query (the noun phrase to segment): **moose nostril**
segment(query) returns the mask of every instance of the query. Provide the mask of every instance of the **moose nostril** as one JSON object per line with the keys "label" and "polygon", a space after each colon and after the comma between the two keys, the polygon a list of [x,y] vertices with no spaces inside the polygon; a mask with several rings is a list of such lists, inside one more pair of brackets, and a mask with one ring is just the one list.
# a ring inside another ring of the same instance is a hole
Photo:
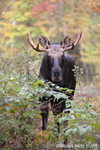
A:
{"label": "moose nostril", "polygon": [[54,72],[54,76],[57,77],[61,74],[58,72]]}

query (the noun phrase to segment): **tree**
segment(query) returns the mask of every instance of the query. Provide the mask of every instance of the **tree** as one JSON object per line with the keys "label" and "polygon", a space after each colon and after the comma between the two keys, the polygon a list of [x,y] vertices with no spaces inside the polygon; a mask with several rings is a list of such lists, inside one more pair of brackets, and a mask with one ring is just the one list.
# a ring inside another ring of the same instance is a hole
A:
{"label": "tree", "polygon": [[[80,62],[85,62],[83,63],[87,77],[87,81],[91,77],[87,74],[91,71],[88,70],[92,70],[92,71],[91,75],[94,71],[94,68],[98,68],[99,64],[98,64],[100,52],[99,51],[100,46],[99,45],[100,38],[99,37],[100,32],[99,27],[100,27],[99,16],[99,5],[100,5],[99,1],[85,0],[87,1],[70,0],[72,1],[60,0],[48,0],[50,1],[42,0],[33,0],[35,1],[29,0],[23,0],[21,1],[17,0],[15,1],[9,0],[9,3],[4,2],[6,1],[1,1],[1,8],[0,10],[2,14],[1,17],[0,25],[1,41],[1,45],[5,46],[4,51],[8,53],[12,53],[11,52],[7,47],[16,47],[18,48],[21,43],[25,43],[27,46],[27,34],[30,29],[33,37],[36,44],[37,44],[39,34],[43,34],[49,38],[51,42],[58,41],[60,42],[62,37],[68,34],[72,34],[72,41],[75,41],[76,38],[80,28],[83,33],[82,39],[81,40],[78,46],[73,52],[73,56]],[[7,7],[2,7],[4,5]],[[69,53],[72,55],[71,51]],[[1,51],[2,53],[2,49],[1,47]],[[92,80],[92,75],[91,78]]]}

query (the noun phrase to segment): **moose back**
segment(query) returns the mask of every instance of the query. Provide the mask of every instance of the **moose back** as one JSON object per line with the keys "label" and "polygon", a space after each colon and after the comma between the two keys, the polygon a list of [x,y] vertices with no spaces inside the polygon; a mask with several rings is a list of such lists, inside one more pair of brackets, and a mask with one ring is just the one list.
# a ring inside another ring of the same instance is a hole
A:
{"label": "moose back", "polygon": [[[28,37],[28,41],[29,43],[35,51],[40,52],[45,52],[43,58],[42,63],[40,68],[40,72],[42,76],[44,79],[52,82],[61,87],[70,89],[73,91],[70,97],[71,100],[73,96],[76,84],[76,81],[75,76],[73,71],[75,63],[74,59],[70,56],[65,54],[64,52],[70,50],[71,50],[76,46],[80,39],[82,35],[82,32],[79,32],[79,34],[75,42],[71,44],[71,37],[72,36],[68,35],[62,39],[60,44],[58,43],[50,43],[47,37],[43,36],[44,35],[39,35],[39,42],[36,47],[32,40],[30,33],[29,31]],[[49,107],[48,106],[48,98],[45,96],[44,96],[39,100],[44,104],[41,106],[42,124],[42,130],[44,130],[47,128],[48,118]],[[62,98],[61,98],[57,101],[53,101],[53,94],[52,96],[52,100],[50,101],[53,114],[56,115],[60,114],[65,108],[65,100]],[[43,48],[44,49],[40,49],[39,47],[39,43]],[[58,125],[59,127],[59,122]]]}

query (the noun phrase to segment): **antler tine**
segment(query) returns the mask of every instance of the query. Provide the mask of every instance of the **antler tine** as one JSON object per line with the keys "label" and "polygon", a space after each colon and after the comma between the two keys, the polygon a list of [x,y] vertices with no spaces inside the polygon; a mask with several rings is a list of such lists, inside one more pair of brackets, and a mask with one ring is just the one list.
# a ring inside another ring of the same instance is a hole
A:
{"label": "antler tine", "polygon": [[75,47],[79,41],[80,40],[82,36],[82,32],[80,30],[79,28],[79,34],[74,44]]}
{"label": "antler tine", "polygon": [[71,46],[66,48],[62,50],[63,52],[63,53],[68,50],[72,50],[78,43],[82,36],[82,32],[80,30],[79,28],[79,33],[77,38],[74,44],[73,42]]}
{"label": "antler tine", "polygon": [[28,41],[30,45],[31,45],[34,50],[36,47],[32,40],[30,33],[30,29],[28,35]]}
{"label": "antler tine", "polygon": [[48,54],[48,50],[44,49],[39,49],[39,44],[38,42],[37,46],[34,44],[30,34],[30,30],[29,29],[28,37],[28,41],[30,45],[31,45],[33,49],[39,52],[47,52]]}

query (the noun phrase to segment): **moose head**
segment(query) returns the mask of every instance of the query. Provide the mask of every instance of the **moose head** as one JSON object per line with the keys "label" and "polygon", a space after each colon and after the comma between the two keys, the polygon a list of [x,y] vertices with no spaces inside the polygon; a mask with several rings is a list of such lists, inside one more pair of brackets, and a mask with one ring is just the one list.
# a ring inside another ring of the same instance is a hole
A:
{"label": "moose head", "polygon": [[[55,83],[61,82],[63,78],[63,74],[64,60],[64,55],[65,57],[64,52],[70,50],[71,50],[76,46],[80,39],[82,35],[82,32],[79,31],[79,34],[75,42],[75,43],[70,44],[71,42],[71,37],[72,36],[68,35],[62,39],[60,44],[58,43],[50,43],[48,39],[48,38],[43,35],[39,35],[39,42],[36,47],[32,40],[30,33],[29,31],[28,37],[28,41],[29,43],[35,51],[40,52],[46,52],[45,56],[46,58],[44,59],[48,61],[46,63],[47,65],[49,70],[45,72],[50,72],[48,76],[49,76],[49,80]],[[45,49],[40,49],[39,47],[39,43],[40,45]]]}

